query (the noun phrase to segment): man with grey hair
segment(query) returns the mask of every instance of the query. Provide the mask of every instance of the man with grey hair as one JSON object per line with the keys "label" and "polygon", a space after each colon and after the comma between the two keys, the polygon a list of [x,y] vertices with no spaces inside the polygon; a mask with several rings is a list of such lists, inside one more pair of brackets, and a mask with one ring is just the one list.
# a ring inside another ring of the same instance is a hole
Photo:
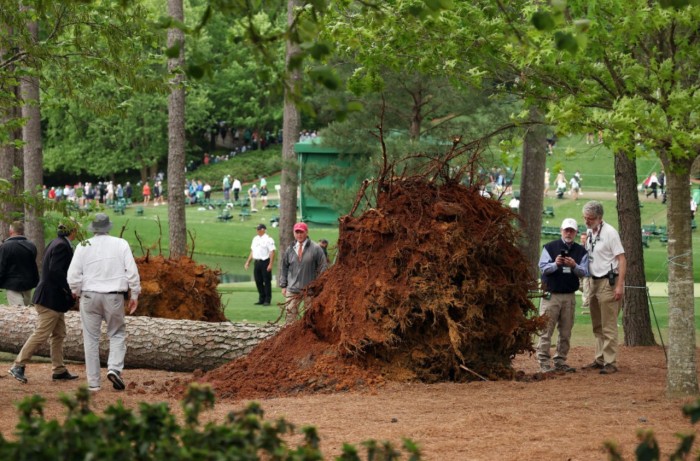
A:
{"label": "man with grey hair", "polygon": [[126,336],[124,303],[130,291],[129,310],[130,315],[136,310],[141,289],[139,273],[127,240],[107,235],[113,225],[106,214],[98,212],[88,227],[89,231],[94,233],[93,237],[77,247],[68,271],[68,283],[73,294],[80,298],[80,312],[83,334],[87,380],[90,391],[99,391],[101,382],[99,348],[102,320],[106,322],[109,341],[108,371],[107,376],[116,390],[125,390],[125,384],[121,376],[126,352]]}
{"label": "man with grey hair", "polygon": [[9,236],[0,246],[0,287],[6,290],[8,305],[29,305],[31,301],[31,290],[36,287],[39,281],[39,275],[36,261],[37,249],[35,245],[24,236],[24,223],[20,221],[13,221],[9,228]]}
{"label": "man with grey hair", "polygon": [[595,356],[594,361],[582,369],[599,370],[601,374],[611,374],[617,372],[618,334],[617,320],[624,292],[626,269],[626,260],[623,247],[617,230],[603,220],[604,209],[601,203],[596,201],[588,201],[583,208],[583,217],[585,221],[588,235],[586,245],[589,257],[589,271],[591,278],[589,298],[590,313],[593,332],[596,339]]}

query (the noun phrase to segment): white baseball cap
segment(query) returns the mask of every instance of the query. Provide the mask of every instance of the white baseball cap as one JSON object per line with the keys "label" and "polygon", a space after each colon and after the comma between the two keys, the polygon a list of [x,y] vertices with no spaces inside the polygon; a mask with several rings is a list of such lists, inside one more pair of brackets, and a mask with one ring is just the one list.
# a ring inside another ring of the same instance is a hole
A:
{"label": "white baseball cap", "polygon": [[570,229],[568,228],[574,229],[578,231],[578,226],[576,220],[572,218],[567,218],[562,222],[561,229]]}

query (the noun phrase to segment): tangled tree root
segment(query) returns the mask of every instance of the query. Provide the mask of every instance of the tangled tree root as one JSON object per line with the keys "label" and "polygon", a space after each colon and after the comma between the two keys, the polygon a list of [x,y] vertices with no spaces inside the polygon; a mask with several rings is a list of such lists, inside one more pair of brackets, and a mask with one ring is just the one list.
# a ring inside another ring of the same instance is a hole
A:
{"label": "tangled tree root", "polygon": [[203,378],[213,383],[222,396],[246,398],[302,392],[336,391],[391,380],[417,380],[428,382],[513,378],[512,359],[516,354],[533,350],[531,335],[544,326],[527,294],[535,287],[525,258],[516,245],[518,234],[515,215],[497,200],[483,197],[476,186],[464,186],[456,177],[439,182],[418,176],[379,182],[375,207],[367,210],[358,217],[349,215],[341,218],[337,262],[317,280],[308,286],[305,295],[306,312],[303,318],[253,350],[249,356],[210,372]]}
{"label": "tangled tree root", "polygon": [[140,274],[142,291],[139,300],[138,308],[134,315],[139,315],[172,319],[180,319],[217,322],[226,321],[220,295],[217,290],[220,272],[195,263],[191,258],[184,256],[178,259],[171,259],[160,256],[146,256],[135,259]]}

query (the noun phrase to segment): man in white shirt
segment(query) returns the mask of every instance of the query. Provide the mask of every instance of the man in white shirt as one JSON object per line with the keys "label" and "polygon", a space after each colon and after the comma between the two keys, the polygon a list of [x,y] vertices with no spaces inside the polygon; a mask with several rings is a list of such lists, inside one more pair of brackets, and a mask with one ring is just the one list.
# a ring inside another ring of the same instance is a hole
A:
{"label": "man in white shirt", "polygon": [[589,295],[589,302],[591,321],[594,335],[596,339],[595,356],[594,361],[582,368],[592,370],[597,369],[602,374],[609,374],[617,372],[618,332],[617,319],[624,294],[626,267],[626,257],[618,232],[609,224],[603,221],[603,207],[601,203],[596,201],[590,201],[583,206],[583,216],[586,224],[588,236],[585,246],[589,256],[589,273],[592,278]]}
{"label": "man in white shirt", "polygon": [[259,300],[254,305],[270,306],[271,302],[272,278],[272,270],[275,252],[275,242],[266,232],[266,225],[261,223],[256,228],[257,234],[253,239],[251,246],[251,251],[245,265],[247,271],[251,260],[255,260],[254,269],[254,277],[259,295]]}
{"label": "man in white shirt", "polygon": [[239,199],[239,195],[242,188],[242,185],[239,179],[235,178],[232,184],[232,188],[234,195],[234,201],[238,201]]}
{"label": "man in white shirt", "polygon": [[138,305],[138,297],[141,291],[139,272],[127,240],[107,235],[113,224],[105,213],[97,213],[87,229],[96,235],[77,246],[68,271],[68,283],[73,294],[80,299],[80,314],[83,333],[87,379],[90,391],[100,391],[100,368],[99,345],[102,320],[106,322],[109,341],[108,371],[107,376],[116,390],[125,390],[125,384],[121,377],[126,351],[126,336],[124,303],[130,290],[129,313],[134,313]]}

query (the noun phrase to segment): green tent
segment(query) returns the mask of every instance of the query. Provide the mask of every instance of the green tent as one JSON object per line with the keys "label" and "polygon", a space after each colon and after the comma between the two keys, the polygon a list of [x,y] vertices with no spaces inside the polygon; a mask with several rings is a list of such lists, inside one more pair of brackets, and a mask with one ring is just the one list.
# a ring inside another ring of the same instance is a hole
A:
{"label": "green tent", "polygon": [[341,177],[336,174],[323,174],[323,172],[338,167],[351,166],[347,155],[342,153],[335,147],[324,146],[319,136],[295,143],[294,149],[299,163],[299,182],[301,186],[300,205],[301,221],[324,225],[337,225],[339,217],[347,211],[335,209],[330,198],[336,193],[338,188],[351,189],[357,189],[359,182],[356,175],[346,174]]}

